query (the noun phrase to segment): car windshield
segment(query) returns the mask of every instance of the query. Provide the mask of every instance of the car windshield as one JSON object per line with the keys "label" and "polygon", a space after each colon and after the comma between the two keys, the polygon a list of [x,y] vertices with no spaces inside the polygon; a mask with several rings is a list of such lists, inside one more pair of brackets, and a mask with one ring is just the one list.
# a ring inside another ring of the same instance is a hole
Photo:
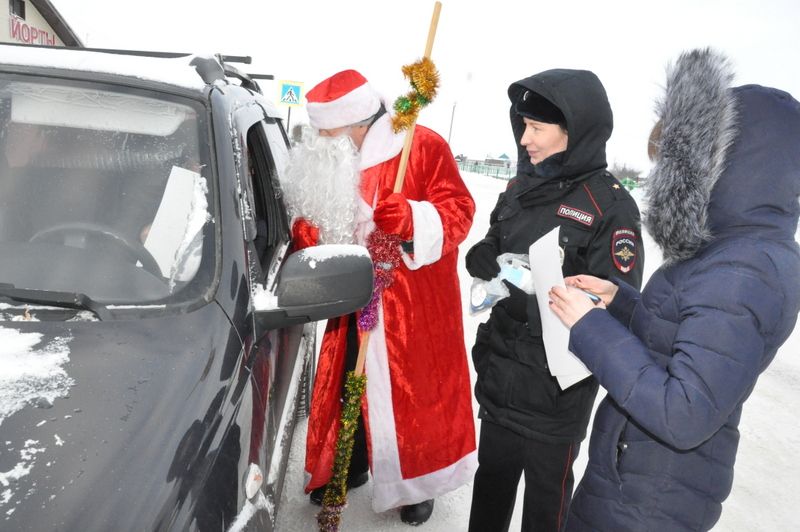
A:
{"label": "car windshield", "polygon": [[0,283],[22,289],[81,293],[102,304],[176,304],[206,293],[213,276],[214,238],[210,198],[212,173],[208,163],[207,128],[203,105],[188,99],[108,85],[70,82],[47,78],[0,74]]}

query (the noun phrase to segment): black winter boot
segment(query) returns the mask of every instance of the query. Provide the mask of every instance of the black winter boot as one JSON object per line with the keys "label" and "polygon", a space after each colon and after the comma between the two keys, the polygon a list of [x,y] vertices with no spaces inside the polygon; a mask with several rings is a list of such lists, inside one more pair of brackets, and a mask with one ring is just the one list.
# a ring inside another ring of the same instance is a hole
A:
{"label": "black winter boot", "polygon": [[415,504],[403,506],[400,511],[402,521],[407,524],[414,526],[420,525],[426,522],[430,517],[432,513],[434,505],[434,500],[432,499]]}

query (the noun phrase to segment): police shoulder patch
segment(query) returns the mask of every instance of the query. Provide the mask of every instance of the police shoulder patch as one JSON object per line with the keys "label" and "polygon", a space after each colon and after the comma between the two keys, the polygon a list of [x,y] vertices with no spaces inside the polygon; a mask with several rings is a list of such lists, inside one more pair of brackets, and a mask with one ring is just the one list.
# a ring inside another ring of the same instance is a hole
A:
{"label": "police shoulder patch", "polygon": [[626,228],[619,228],[612,233],[611,252],[613,262],[616,268],[623,273],[627,273],[632,270],[636,262],[636,234],[633,230]]}

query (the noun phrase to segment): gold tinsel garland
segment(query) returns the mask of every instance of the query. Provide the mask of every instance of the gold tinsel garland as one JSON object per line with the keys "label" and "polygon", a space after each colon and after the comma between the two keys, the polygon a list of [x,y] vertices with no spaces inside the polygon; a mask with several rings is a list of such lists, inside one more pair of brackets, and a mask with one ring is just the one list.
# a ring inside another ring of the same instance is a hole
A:
{"label": "gold tinsel garland", "polygon": [[327,485],[323,498],[323,506],[316,516],[320,532],[335,532],[339,530],[342,511],[346,504],[347,479],[354,440],[354,436],[361,408],[361,399],[364,393],[366,385],[366,375],[356,375],[354,371],[347,371],[345,385],[345,400],[342,411],[341,422],[337,439],[334,459],[333,476]]}
{"label": "gold tinsel garland", "polygon": [[393,130],[397,132],[410,127],[416,120],[420,109],[428,104],[435,98],[437,89],[439,85],[439,74],[433,62],[428,57],[424,57],[415,63],[402,67],[403,74],[408,79],[412,88],[406,95],[398,97],[393,106],[395,114],[392,120]]}

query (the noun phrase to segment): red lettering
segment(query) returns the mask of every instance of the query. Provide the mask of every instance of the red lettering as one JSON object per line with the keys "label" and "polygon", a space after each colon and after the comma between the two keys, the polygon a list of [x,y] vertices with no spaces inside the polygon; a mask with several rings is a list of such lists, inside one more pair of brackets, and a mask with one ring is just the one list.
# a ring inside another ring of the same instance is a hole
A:
{"label": "red lettering", "polygon": [[9,17],[10,35],[11,39],[30,44],[42,44],[56,46],[56,35],[49,32],[29,25],[25,23],[18,17],[13,15]]}
{"label": "red lettering", "polygon": [[20,20],[15,17],[10,17],[9,21],[11,28],[11,35],[12,39],[20,40]]}

